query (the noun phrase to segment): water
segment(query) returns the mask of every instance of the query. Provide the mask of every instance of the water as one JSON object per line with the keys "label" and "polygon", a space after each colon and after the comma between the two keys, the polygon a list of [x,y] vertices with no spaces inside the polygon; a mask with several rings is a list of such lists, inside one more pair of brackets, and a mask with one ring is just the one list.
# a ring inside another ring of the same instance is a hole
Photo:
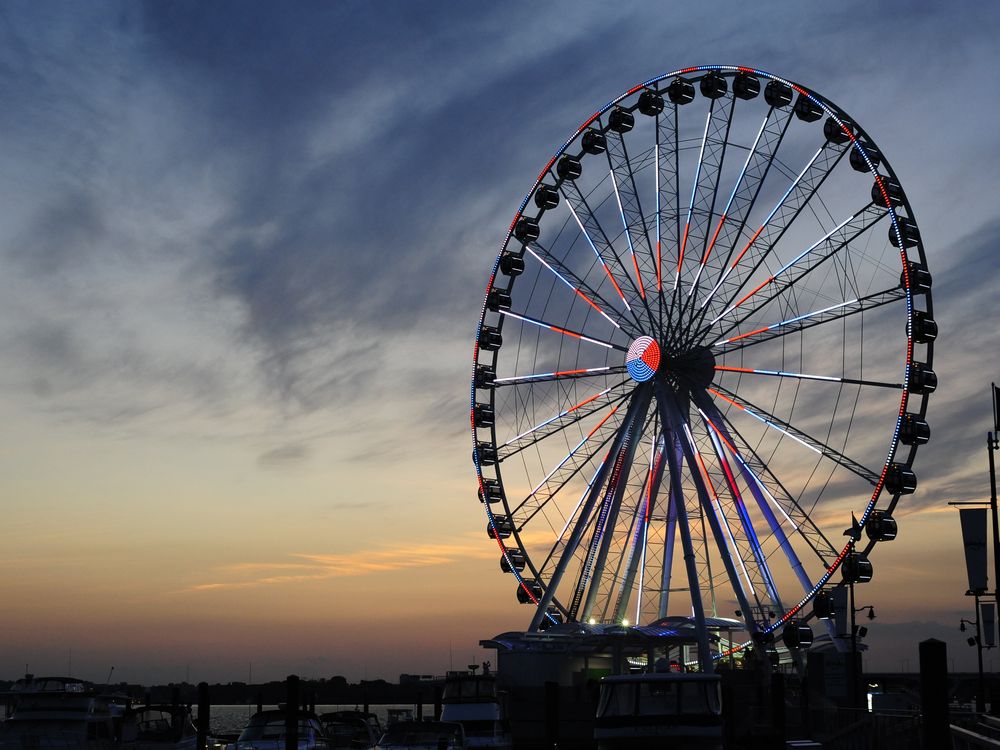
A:
{"label": "water", "polygon": [[[256,709],[256,705],[213,705],[211,708],[210,725],[211,734],[238,734],[244,727]],[[387,722],[387,711],[392,708],[411,709],[416,719],[416,704],[389,704],[381,705],[371,704],[368,709],[378,717],[383,730]],[[361,710],[364,706],[356,704],[326,704],[316,706],[316,713],[320,714],[338,710]],[[428,717],[433,716],[434,704],[423,704],[423,716]],[[264,705],[264,709],[277,709],[276,705]]]}

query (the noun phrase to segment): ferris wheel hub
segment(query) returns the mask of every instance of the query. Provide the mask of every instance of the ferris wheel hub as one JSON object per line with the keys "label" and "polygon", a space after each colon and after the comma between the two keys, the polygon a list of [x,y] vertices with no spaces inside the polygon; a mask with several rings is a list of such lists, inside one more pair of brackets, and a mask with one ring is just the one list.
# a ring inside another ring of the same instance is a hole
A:
{"label": "ferris wheel hub", "polygon": [[653,378],[659,366],[661,359],[660,345],[650,336],[639,336],[630,346],[626,356],[626,367],[633,380],[640,383],[648,381]]}
{"label": "ferris wheel hub", "polygon": [[716,361],[714,355],[708,347],[698,346],[677,354],[666,357],[666,364],[671,372],[673,373],[689,387],[693,386],[702,389],[708,389],[716,375],[715,367]]}

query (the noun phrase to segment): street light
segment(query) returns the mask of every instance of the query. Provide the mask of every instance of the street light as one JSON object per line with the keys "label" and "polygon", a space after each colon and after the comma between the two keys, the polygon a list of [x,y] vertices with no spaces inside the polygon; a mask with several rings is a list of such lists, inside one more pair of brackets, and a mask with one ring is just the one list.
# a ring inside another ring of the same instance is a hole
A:
{"label": "street light", "polygon": [[859,634],[863,637],[867,634],[867,628],[857,626],[855,617],[856,613],[861,612],[867,609],[868,612],[867,617],[870,621],[876,618],[873,605],[864,605],[855,608],[852,601],[851,615],[852,659],[852,664],[856,664],[857,660],[857,638]]}
{"label": "street light", "polygon": [[859,698],[858,694],[857,643],[857,629],[855,616],[857,612],[868,609],[868,616],[870,620],[875,618],[873,605],[864,605],[856,608],[855,602],[854,585],[858,582],[862,583],[872,580],[872,565],[866,556],[857,554],[854,547],[861,538],[861,527],[852,512],[852,526],[844,531],[844,535],[849,538],[849,552],[844,561],[843,568],[844,577],[848,584],[850,599],[849,605],[851,618],[851,691],[853,708],[858,708]]}
{"label": "street light", "polygon": [[985,714],[985,685],[984,680],[982,646],[979,619],[979,597],[976,593],[977,618],[974,620],[970,620],[963,618],[960,621],[960,631],[965,633],[967,624],[975,627],[976,631],[976,635],[967,639],[968,644],[977,646],[978,666],[978,684],[976,700],[976,710],[978,714]]}

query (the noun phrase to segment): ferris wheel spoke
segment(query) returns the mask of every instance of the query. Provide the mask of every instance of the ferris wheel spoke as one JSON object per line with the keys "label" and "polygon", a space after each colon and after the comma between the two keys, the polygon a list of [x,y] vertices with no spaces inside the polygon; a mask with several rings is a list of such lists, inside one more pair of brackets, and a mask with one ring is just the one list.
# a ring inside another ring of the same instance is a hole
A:
{"label": "ferris wheel spoke", "polygon": [[[637,420],[641,420],[649,403],[649,387],[637,389],[636,395],[631,399],[626,414],[614,435],[613,446],[599,467],[580,504],[569,540],[555,545],[561,548],[561,553],[537,608],[529,629],[536,630],[548,606],[580,544],[588,523],[600,496],[604,494],[611,470],[624,445],[632,438],[631,434]],[[570,616],[575,617],[579,605],[570,607]],[[549,556],[554,556],[555,546]]]}
{"label": "ferris wheel spoke", "polygon": [[892,389],[902,389],[904,384],[862,379],[801,373],[719,365],[715,365],[715,370],[719,372],[733,372],[745,374],[751,374],[774,377],[825,382],[883,388]]}
{"label": "ferris wheel spoke", "polygon": [[[566,533],[575,522],[585,522],[585,529],[593,522],[593,518],[585,519],[580,518],[579,514],[595,482],[600,475],[605,463],[611,459],[610,450],[598,465],[591,478],[587,483],[578,501],[570,513],[566,515],[564,524],[538,570],[543,575],[554,559],[558,559],[566,546]],[[609,442],[613,435],[609,435],[607,440],[603,441],[593,453],[591,458],[596,458],[602,448]],[[545,506],[539,506],[533,510],[532,514],[523,520],[524,525]]]}
{"label": "ferris wheel spoke", "polygon": [[[692,322],[692,329],[696,329],[702,320],[708,315],[715,316],[717,310],[728,308],[738,296],[740,291],[774,249],[787,230],[807,206],[848,150],[846,146],[827,141],[817,151],[792,181],[784,193],[746,244],[724,271],[709,294],[702,300],[698,314]],[[748,262],[743,263],[744,256]],[[717,297],[721,305],[716,302]]]}
{"label": "ferris wheel spoke", "polygon": [[[761,592],[765,593],[780,609],[780,602],[766,558],[731,472],[724,479],[732,497],[738,523],[737,534],[722,510],[721,503],[704,460],[696,446],[688,425],[684,422],[685,454],[700,502],[711,529],[731,587],[735,594],[749,632],[753,633],[761,629],[761,623],[753,620],[753,614],[764,609]],[[757,606],[752,607],[733,561],[734,557],[739,561],[747,586]],[[737,535],[742,543],[737,544]]]}
{"label": "ferris wheel spoke", "polygon": [[722,386],[717,386],[718,390],[709,387],[708,392],[734,406],[741,412],[759,421],[768,427],[785,435],[806,448],[848,470],[860,477],[874,487],[879,481],[880,473],[870,469],[774,415],[755,405]]}
{"label": "ferris wheel spoke", "polygon": [[550,251],[536,241],[525,246],[527,252],[599,314],[616,328],[622,331],[623,325],[632,337],[640,334],[628,317],[613,318],[606,310],[614,310],[613,306],[583,280],[554,256]]}
{"label": "ferris wheel spoke", "polygon": [[497,447],[498,461],[502,462],[510,457],[547,439],[583,421],[602,410],[609,404],[616,405],[628,398],[628,393],[620,393],[625,388],[633,389],[635,381],[625,381],[615,386],[611,386],[591,395],[517,435]]}
{"label": "ferris wheel spoke", "polygon": [[905,300],[907,291],[900,286],[895,287],[788,318],[779,322],[759,327],[747,332],[726,338],[721,338],[710,346],[717,355],[749,347],[833,321],[838,321],[855,314]]}
{"label": "ferris wheel spoke", "polygon": [[[735,98],[727,92],[724,99],[711,98],[698,154],[684,225],[679,236],[679,246],[670,303],[667,318],[677,326],[682,325],[683,311],[688,298],[682,292],[682,276],[689,245],[693,246],[703,239],[707,240],[707,227],[712,218],[725,146]],[[731,105],[728,109],[724,105],[725,101]]]}
{"label": "ferris wheel spoke", "polygon": [[[661,435],[658,425],[658,413],[654,409],[652,416],[654,420],[651,439],[648,464],[640,506],[637,510],[634,530],[630,535],[630,542],[624,576],[622,576],[615,603],[613,618],[614,622],[620,622],[624,619],[633,590],[637,591],[636,624],[640,622],[638,615],[641,610],[641,606],[644,566],[649,523],[664,465]],[[639,580],[636,588],[636,578],[638,574]]]}
{"label": "ferris wheel spoke", "polygon": [[692,195],[692,200],[682,242],[687,241],[696,266],[694,278],[690,281],[686,295],[681,295],[678,311],[673,316],[680,323],[686,319],[694,299],[709,251],[710,230],[716,213],[720,178],[726,155],[735,107],[736,98],[730,91],[722,98],[712,100],[709,119],[711,130],[700,154],[696,180],[696,191]]}
{"label": "ferris wheel spoke", "polygon": [[638,286],[643,299],[647,297],[644,278],[649,278],[651,285],[656,275],[655,257],[650,239],[649,231],[638,193],[633,166],[629,158],[627,147],[623,135],[615,131],[610,131],[607,135],[607,154],[612,185],[629,248]]}
{"label": "ferris wheel spoke", "polygon": [[[643,557],[649,511],[648,502],[650,488],[649,483],[655,478],[645,457],[641,462],[634,458],[634,469],[629,475],[619,516],[621,520],[614,532],[608,566],[613,567],[601,583],[600,598],[593,611],[600,612],[601,621],[622,622],[635,587],[636,573]],[[649,413],[643,433],[637,438],[636,453],[645,456],[645,449],[638,440],[652,447],[659,432],[658,423],[658,411],[654,407]],[[645,441],[645,435],[650,435],[653,441]],[[616,614],[621,607],[622,615]]]}
{"label": "ferris wheel spoke", "polygon": [[709,428],[719,439],[739,465],[751,485],[757,487],[789,525],[806,543],[824,565],[837,556],[839,550],[834,547],[812,519],[769,468],[736,427],[719,412],[711,401],[706,399],[700,406],[701,414]]}
{"label": "ferris wheel spoke", "polygon": [[[706,147],[712,150],[709,145],[710,133],[717,134],[718,128],[713,128],[713,120],[719,116],[715,99],[711,99],[706,119],[701,142],[687,211],[683,229],[681,234],[677,265],[675,270],[674,291],[678,288],[688,245],[691,234],[692,225],[697,217],[695,213],[695,207],[704,208],[705,198],[705,187],[709,187],[709,192],[714,196],[714,186],[713,173],[710,168],[705,170],[706,178],[703,184],[702,173],[707,163],[706,156]],[[711,207],[709,207],[709,217],[711,214]]]}
{"label": "ferris wheel spoke", "polygon": [[[545,506],[547,502],[597,456],[601,449],[613,436],[619,426],[614,422],[608,424],[619,410],[620,403],[612,404],[603,417],[553,468],[549,470],[541,481],[536,484],[525,498],[511,510],[510,515],[517,525],[522,525]],[[594,447],[589,451],[584,448],[589,444]]]}
{"label": "ferris wheel spoke", "polygon": [[735,197],[745,177],[747,168],[750,164],[755,154],[762,135],[772,112],[773,108],[762,124],[752,145],[727,202],[719,215],[714,231],[711,235],[711,239],[707,244],[702,255],[694,281],[688,292],[689,297],[695,294],[702,275],[728,217]]}
{"label": "ferris wheel spoke", "polygon": [[627,352],[629,348],[624,346],[585,335],[581,333],[552,324],[526,315],[515,313],[509,310],[500,310],[499,313],[503,316],[519,320],[562,335],[574,338],[607,348]]}
{"label": "ferris wheel spoke", "polygon": [[656,253],[659,329],[663,331],[665,322],[670,336],[673,324],[669,317],[664,322],[665,302],[663,291],[664,245],[669,249],[680,248],[680,201],[678,104],[672,102],[670,107],[656,116],[655,170],[656,190]]}
{"label": "ferris wheel spoke", "polygon": [[[764,280],[709,323],[710,328],[740,308],[745,302],[756,297],[757,304],[741,310],[742,315],[738,319],[722,324],[724,336],[780,296],[797,287],[806,276],[839,253],[850,252],[851,243],[863,236],[889,214],[886,210],[870,203],[860,211],[850,216]],[[763,291],[767,296],[757,297]]]}
{"label": "ferris wheel spoke", "polygon": [[618,451],[603,500],[600,505],[585,559],[581,568],[570,606],[570,613],[574,620],[582,605],[582,619],[589,619],[599,590],[611,542],[631,470],[636,448],[640,438],[651,395],[651,389],[645,388],[634,397],[638,408],[625,432],[624,439]]}
{"label": "ferris wheel spoke", "polygon": [[496,378],[491,382],[495,387],[516,386],[555,381],[598,377],[603,378],[627,373],[627,368],[623,366],[601,366],[603,367],[584,368],[516,376]]}
{"label": "ferris wheel spoke", "polygon": [[[793,531],[798,528],[770,491],[748,464],[734,449],[734,438],[727,428],[727,424],[718,410],[710,400],[696,396],[696,400],[704,404],[705,410],[699,409],[699,413],[705,425],[715,453],[722,461],[728,448],[739,467],[747,486],[768,526],[772,533],[778,541],[780,547],[803,590],[807,594],[813,590],[813,581],[807,573],[784,528],[774,512],[775,508],[785,518]],[[826,552],[834,556],[837,552],[830,547]]]}
{"label": "ferris wheel spoke", "polygon": [[661,420],[664,425],[668,444],[667,455],[671,494],[677,518],[677,528],[681,538],[683,554],[692,608],[694,612],[699,641],[699,660],[702,670],[709,673],[713,671],[708,640],[705,613],[689,517],[685,503],[682,482],[682,466],[684,462],[683,437],[680,433],[681,427],[680,413],[674,401],[674,397],[663,384],[657,383],[657,403],[661,413]]}
{"label": "ferris wheel spoke", "polygon": [[[663,565],[659,584],[658,595],[657,619],[663,619],[667,614],[669,602],[669,596],[671,592],[672,568],[676,538],[678,536],[677,527],[676,498],[674,497],[673,482],[668,482],[667,517],[664,540]],[[672,450],[672,446],[668,446],[666,450]]]}
{"label": "ferris wheel spoke", "polygon": [[[711,242],[702,260],[702,268],[699,273],[706,267],[713,270],[707,263],[715,246],[725,249],[725,257],[717,256],[717,275],[724,273],[746,228],[747,222],[772,166],[792,118],[792,110],[784,111],[775,107],[771,107],[759,130],[725,208],[720,217]],[[698,305],[699,311],[705,305],[703,300]],[[713,284],[712,291],[716,288]]]}
{"label": "ferris wheel spoke", "polygon": [[[622,303],[633,318],[637,326],[643,327],[639,312],[645,310],[649,314],[646,301],[633,280],[632,274],[627,265],[623,262],[591,208],[575,182],[567,181],[562,184],[560,189],[568,208],[580,231],[599,262]],[[608,261],[614,261],[614,270]]]}

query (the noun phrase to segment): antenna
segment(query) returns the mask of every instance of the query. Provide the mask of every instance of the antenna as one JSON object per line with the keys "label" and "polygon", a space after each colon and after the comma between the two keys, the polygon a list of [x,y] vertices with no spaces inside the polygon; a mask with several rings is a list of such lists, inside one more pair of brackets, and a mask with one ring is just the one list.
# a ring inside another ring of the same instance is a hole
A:
{"label": "antenna", "polygon": [[113,674],[115,667],[112,665],[110,668],[106,681],[105,685],[110,685],[111,683],[111,678]]}

